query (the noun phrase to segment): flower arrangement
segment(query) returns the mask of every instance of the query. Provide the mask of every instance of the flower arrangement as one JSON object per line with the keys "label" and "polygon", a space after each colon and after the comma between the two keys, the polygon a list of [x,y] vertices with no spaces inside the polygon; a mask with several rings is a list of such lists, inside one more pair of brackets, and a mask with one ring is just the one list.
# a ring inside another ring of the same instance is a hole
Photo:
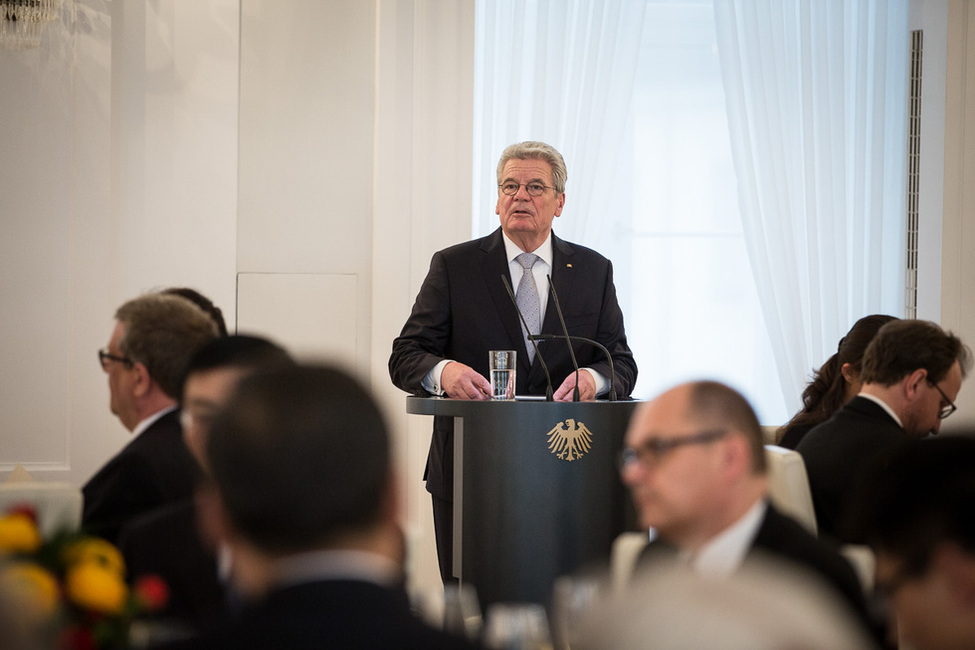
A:
{"label": "flower arrangement", "polygon": [[63,531],[44,541],[38,527],[36,514],[30,505],[11,509],[0,518],[0,589],[17,607],[22,624],[30,629],[32,634],[50,639],[52,646],[61,650],[91,650],[126,647],[129,627],[135,617],[161,609],[169,596],[165,583],[155,577],[143,577],[130,588],[125,579],[125,565],[121,554],[116,547],[103,539],[76,532]]}

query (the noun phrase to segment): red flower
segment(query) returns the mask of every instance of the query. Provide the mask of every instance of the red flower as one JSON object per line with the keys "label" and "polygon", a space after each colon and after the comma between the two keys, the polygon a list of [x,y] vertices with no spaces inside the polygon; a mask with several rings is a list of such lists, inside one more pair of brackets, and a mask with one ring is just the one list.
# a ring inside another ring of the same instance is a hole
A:
{"label": "red flower", "polygon": [[59,650],[97,650],[97,646],[91,630],[85,627],[78,625],[73,625],[63,630],[58,645]]}
{"label": "red flower", "polygon": [[8,509],[6,514],[21,514],[26,516],[33,522],[35,526],[38,524],[37,512],[33,504],[28,502],[14,506]]}
{"label": "red flower", "polygon": [[139,602],[149,611],[157,611],[165,607],[169,596],[169,591],[165,582],[159,577],[155,575],[144,575],[135,583],[134,590],[135,595]]}

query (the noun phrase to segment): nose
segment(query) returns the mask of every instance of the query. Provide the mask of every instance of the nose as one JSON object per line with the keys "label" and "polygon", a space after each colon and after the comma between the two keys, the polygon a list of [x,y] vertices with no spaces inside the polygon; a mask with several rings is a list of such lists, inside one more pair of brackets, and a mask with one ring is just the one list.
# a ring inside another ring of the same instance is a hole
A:
{"label": "nose", "polygon": [[528,193],[526,184],[520,184],[518,190],[513,198],[520,200],[531,200],[532,196]]}

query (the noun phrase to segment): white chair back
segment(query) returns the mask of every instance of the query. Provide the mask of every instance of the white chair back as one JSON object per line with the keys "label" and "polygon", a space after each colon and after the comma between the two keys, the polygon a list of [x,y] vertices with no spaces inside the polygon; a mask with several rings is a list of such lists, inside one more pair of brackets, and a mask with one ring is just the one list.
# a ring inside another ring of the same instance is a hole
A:
{"label": "white chair back", "polygon": [[0,515],[15,507],[27,504],[32,506],[36,512],[40,532],[46,538],[61,530],[77,530],[81,523],[82,509],[82,494],[80,489],[67,483],[30,481],[0,484]]}
{"label": "white chair back", "polygon": [[817,534],[817,523],[804,462],[800,454],[794,451],[773,445],[765,445],[765,452],[768,465],[769,491],[770,501],[783,513],[792,517],[802,524],[813,534]]}

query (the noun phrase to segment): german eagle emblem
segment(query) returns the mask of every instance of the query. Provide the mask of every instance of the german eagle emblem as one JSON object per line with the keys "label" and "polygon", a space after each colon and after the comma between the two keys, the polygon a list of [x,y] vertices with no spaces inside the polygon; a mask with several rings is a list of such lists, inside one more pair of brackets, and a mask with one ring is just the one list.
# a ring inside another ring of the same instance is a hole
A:
{"label": "german eagle emblem", "polygon": [[570,461],[577,460],[590,451],[592,443],[592,433],[583,422],[577,422],[571,418],[557,424],[547,433],[549,450],[560,459]]}

